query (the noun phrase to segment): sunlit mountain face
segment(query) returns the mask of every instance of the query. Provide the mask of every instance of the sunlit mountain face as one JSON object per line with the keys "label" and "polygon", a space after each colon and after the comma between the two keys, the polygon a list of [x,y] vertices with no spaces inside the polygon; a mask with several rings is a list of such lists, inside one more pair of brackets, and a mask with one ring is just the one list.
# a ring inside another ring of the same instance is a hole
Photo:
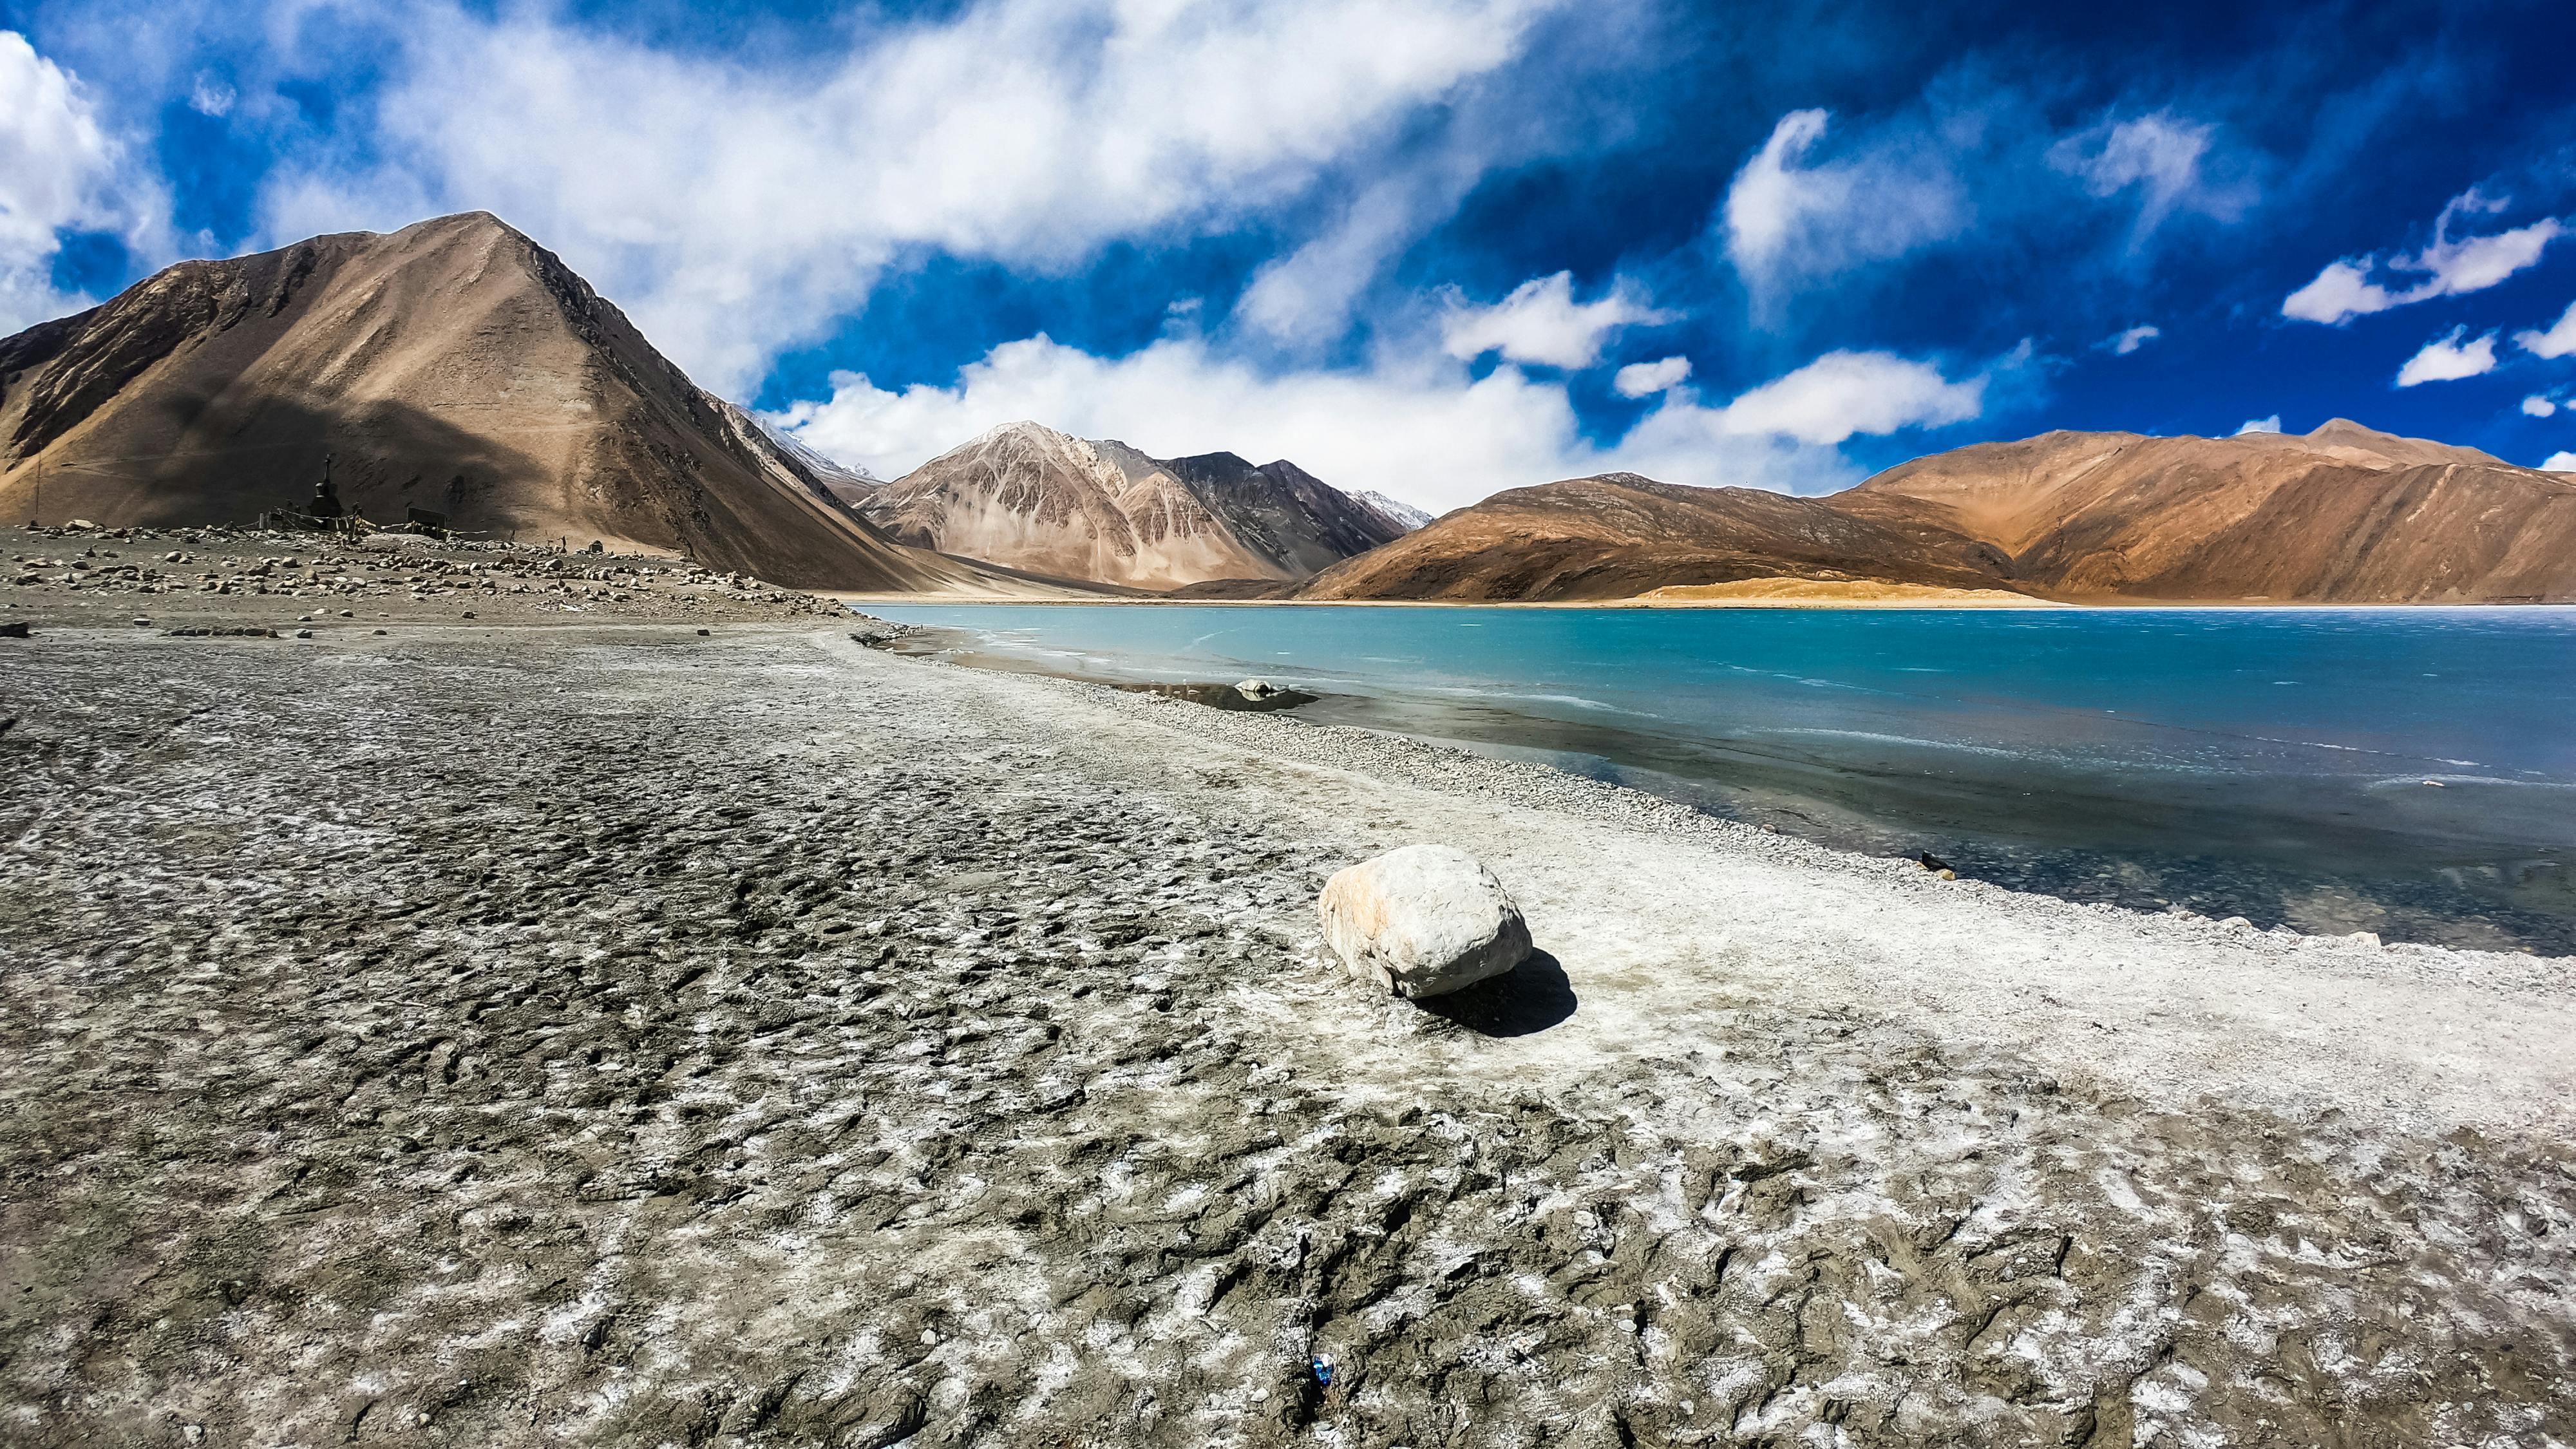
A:
{"label": "sunlit mountain face", "polygon": [[62,2],[0,13],[0,334],[90,306],[163,265],[486,208],[555,249],[696,379],[834,461],[888,478],[1018,418],[1171,456],[1289,457],[1327,483],[1443,512],[1506,488],[1605,472],[1821,494],[1925,452],[2063,428],[2167,434],[2312,429],[2334,416],[2535,466],[2576,462],[2576,17],[2554,4],[2184,5],[2080,16],[2061,6],[1571,4],[1569,0],[1322,0],[1290,6],[1042,0],[871,7]]}

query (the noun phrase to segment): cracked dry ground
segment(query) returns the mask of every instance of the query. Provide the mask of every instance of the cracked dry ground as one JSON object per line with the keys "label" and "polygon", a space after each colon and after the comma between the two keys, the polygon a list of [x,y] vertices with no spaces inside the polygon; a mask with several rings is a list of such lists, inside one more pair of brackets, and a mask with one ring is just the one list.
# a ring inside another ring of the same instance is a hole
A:
{"label": "cracked dry ground", "polygon": [[[1480,1071],[1511,1044],[1463,1023],[1535,1025],[1509,987],[1444,1017],[1373,999],[1313,956],[1312,892],[1389,828],[1313,805],[1333,778],[1188,735],[1189,708],[896,660],[791,631],[406,634],[323,645],[59,636],[17,644],[0,688],[0,1043],[0,1427],[8,1443],[1257,1444],[2535,1444],[2570,1438],[2569,1162],[2555,1145],[2148,1107],[1945,1049],[1905,1023],[1717,998],[1711,1036],[1687,1055]],[[1337,1042],[1421,1070],[1357,1072]]]}

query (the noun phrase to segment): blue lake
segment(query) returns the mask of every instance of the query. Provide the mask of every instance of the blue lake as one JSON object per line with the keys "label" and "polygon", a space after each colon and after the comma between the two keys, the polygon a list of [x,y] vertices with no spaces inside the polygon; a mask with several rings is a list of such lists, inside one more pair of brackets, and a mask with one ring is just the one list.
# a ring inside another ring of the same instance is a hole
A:
{"label": "blue lake", "polygon": [[871,614],[945,630],[932,641],[962,661],[1118,682],[1227,683],[1253,675],[1321,696],[1292,716],[1444,739],[1651,789],[1719,814],[1878,854],[1933,853],[1970,875],[2060,895],[2454,944],[2576,953],[2576,610],[2465,609],[2000,611],[923,605],[870,607]]}

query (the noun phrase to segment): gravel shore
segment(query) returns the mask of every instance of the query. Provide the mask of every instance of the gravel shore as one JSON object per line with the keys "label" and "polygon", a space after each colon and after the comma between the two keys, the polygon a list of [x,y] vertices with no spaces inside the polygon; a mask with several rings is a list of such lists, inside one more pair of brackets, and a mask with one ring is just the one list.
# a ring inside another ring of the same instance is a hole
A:
{"label": "gravel shore", "polygon": [[[2065,904],[1765,835],[1574,777],[1347,729],[891,656],[763,598],[571,621],[354,618],[301,638],[169,637],[33,598],[34,638],[0,640],[0,1091],[0,1435],[10,1443],[953,1444],[2543,1444],[2576,1436],[2576,997],[2568,961],[2328,940]],[[1424,1008],[1374,997],[1317,957],[1311,902],[1332,869],[1414,839],[1475,850],[1523,902],[1542,954],[1512,976]]]}

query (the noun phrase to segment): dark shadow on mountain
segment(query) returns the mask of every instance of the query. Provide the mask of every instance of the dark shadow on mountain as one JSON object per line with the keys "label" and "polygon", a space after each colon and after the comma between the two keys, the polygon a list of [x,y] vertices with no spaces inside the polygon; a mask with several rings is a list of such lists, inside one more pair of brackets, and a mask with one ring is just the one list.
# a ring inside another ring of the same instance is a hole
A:
{"label": "dark shadow on mountain", "polygon": [[1535,951],[1512,971],[1451,993],[1414,1002],[1419,1009],[1479,1034],[1492,1037],[1518,1037],[1542,1032],[1572,1017],[1579,1003],[1561,963],[1546,951]]}
{"label": "dark shadow on mountain", "polygon": [[378,399],[356,408],[275,393],[219,401],[199,389],[175,388],[142,402],[119,430],[53,462],[47,510],[137,526],[244,525],[271,508],[304,509],[321,479],[326,455],[345,507],[377,521],[401,522],[410,505],[447,513],[459,529],[506,533],[512,524],[505,501],[521,490],[544,487],[544,465],[506,443],[405,403]]}

